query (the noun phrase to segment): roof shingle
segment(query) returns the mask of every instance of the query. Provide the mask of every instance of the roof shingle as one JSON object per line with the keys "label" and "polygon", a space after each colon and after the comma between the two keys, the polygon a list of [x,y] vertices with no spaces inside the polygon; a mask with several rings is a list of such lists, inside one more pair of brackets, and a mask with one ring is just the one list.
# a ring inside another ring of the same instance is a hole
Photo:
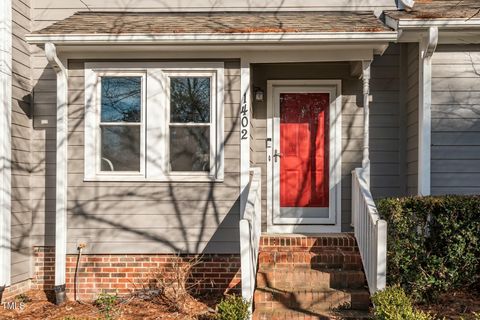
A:
{"label": "roof shingle", "polygon": [[78,12],[67,18],[32,34],[151,34],[196,33],[208,34],[215,33],[295,33],[340,32],[387,32],[392,31],[378,20],[372,12],[254,12],[172,13],[116,12]]}
{"label": "roof shingle", "polygon": [[386,11],[385,14],[391,18],[398,20],[404,20],[411,19],[418,20],[422,19],[426,20],[445,19],[465,19],[480,18],[480,0],[417,0],[412,10],[400,11]]}

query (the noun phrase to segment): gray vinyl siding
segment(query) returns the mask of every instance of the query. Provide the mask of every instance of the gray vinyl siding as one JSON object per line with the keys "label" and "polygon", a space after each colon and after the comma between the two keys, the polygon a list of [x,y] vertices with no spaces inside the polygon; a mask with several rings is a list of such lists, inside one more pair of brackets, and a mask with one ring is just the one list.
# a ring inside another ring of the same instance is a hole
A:
{"label": "gray vinyl siding", "polygon": [[438,47],[433,57],[432,84],[432,135],[431,158],[431,188],[432,194],[480,194],[480,188],[480,45],[443,45]]}
{"label": "gray vinyl siding", "polygon": [[406,141],[407,148],[406,163],[407,168],[406,171],[407,176],[406,180],[407,186],[407,195],[417,195],[418,175],[418,107],[419,103],[418,88],[419,66],[419,59],[418,44],[407,44],[407,73],[406,106],[407,111],[406,124],[407,128]]}
{"label": "gray vinyl siding", "polygon": [[[371,72],[370,93],[372,97],[372,102],[370,105],[370,148],[371,170],[371,190],[372,194],[375,199],[394,196],[398,196],[402,194],[400,171],[400,156],[399,152],[402,141],[400,141],[400,101],[399,97],[400,91],[400,45],[391,45],[382,56],[376,56],[371,67]],[[358,139],[357,145],[363,144],[363,139],[357,136],[355,137],[349,136],[349,139]],[[363,126],[363,119],[358,119],[355,126]]]}
{"label": "gray vinyl siding", "polygon": [[12,0],[12,7],[12,85],[12,177],[11,181],[12,187],[12,223],[11,227],[12,255],[11,282],[15,283],[27,279],[31,276],[31,252],[30,234],[32,226],[32,213],[30,199],[30,173],[31,167],[30,158],[31,114],[30,50],[24,39],[25,34],[29,33],[31,25],[30,16],[30,0]]}
{"label": "gray vinyl siding", "polygon": [[32,70],[32,82],[34,95],[33,108],[33,132],[31,135],[31,156],[32,170],[31,193],[32,213],[34,218],[32,221],[31,241],[33,246],[51,246],[55,245],[54,233],[55,229],[55,172],[56,168],[55,164],[56,154],[56,130],[55,126],[56,110],[56,76],[52,68],[45,68],[48,64],[43,50],[37,46],[32,46],[32,56],[31,60]]}
{"label": "gray vinyl siding", "polygon": [[[87,253],[157,253],[161,252],[218,253],[237,253],[239,249],[238,239],[239,205],[240,156],[238,115],[240,103],[240,70],[238,61],[225,61],[225,178],[223,183],[155,182],[84,182],[84,61],[69,61],[69,106],[68,175],[68,253],[75,253],[78,242],[87,242]],[[46,177],[52,186],[54,177]]]}
{"label": "gray vinyl siding", "polygon": [[[342,231],[350,230],[351,208],[351,170],[361,166],[363,137],[363,111],[362,80],[351,76],[350,63],[346,62],[337,63],[275,64],[253,65],[253,86],[261,88],[266,92],[267,80],[320,79],[342,79],[342,85],[342,185]],[[398,195],[400,191],[399,180],[399,160],[398,147],[399,143],[398,98],[398,86],[399,50],[398,46],[391,46],[383,57],[377,57],[372,67],[371,91],[373,98],[371,106],[371,133],[372,191],[375,198]],[[266,164],[266,123],[267,115],[266,99],[262,102],[254,102],[253,109],[253,120],[255,129],[254,142],[254,165],[262,168],[262,178],[263,230],[266,225],[266,200],[267,187]]]}

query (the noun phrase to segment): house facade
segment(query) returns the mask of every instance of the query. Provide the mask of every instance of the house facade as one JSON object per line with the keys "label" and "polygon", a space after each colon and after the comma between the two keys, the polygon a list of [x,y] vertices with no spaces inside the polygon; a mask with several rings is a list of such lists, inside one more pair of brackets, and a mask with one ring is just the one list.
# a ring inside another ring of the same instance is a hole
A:
{"label": "house facade", "polygon": [[[251,251],[253,279],[257,271],[258,250],[274,246],[314,248],[325,239],[329,250],[362,251],[363,267],[372,292],[366,245],[362,240],[359,214],[375,213],[373,199],[410,195],[473,194],[480,192],[480,104],[479,78],[480,6],[474,1],[434,1],[427,3],[388,0],[312,1],[223,1],[213,4],[207,1],[91,1],[15,0],[2,2],[1,55],[2,98],[1,133],[1,283],[4,300],[31,288],[54,289],[60,302],[67,296],[93,300],[103,290],[125,294],[148,279],[154,267],[163,272],[172,258],[202,256],[202,268],[195,275],[202,280],[202,289],[221,291],[240,288],[253,294],[255,281],[247,278],[244,248]],[[385,273],[377,268],[373,271],[380,284]]]}

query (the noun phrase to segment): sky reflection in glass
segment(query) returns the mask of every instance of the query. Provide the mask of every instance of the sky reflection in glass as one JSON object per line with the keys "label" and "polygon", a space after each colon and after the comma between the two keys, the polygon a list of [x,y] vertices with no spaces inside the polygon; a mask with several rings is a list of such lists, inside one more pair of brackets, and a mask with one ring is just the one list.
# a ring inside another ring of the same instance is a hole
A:
{"label": "sky reflection in glass", "polygon": [[101,122],[140,122],[141,118],[141,77],[115,77],[107,76],[101,78]]}

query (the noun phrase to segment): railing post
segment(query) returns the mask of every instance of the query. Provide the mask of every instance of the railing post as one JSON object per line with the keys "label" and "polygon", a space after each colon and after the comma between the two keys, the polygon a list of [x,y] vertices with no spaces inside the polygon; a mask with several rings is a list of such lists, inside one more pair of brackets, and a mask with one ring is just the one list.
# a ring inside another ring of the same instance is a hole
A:
{"label": "railing post", "polygon": [[241,215],[239,224],[240,238],[241,270],[241,275],[242,297],[251,303],[250,308],[251,312],[255,287],[261,232],[261,172],[259,168],[253,168],[249,170],[252,172],[249,183],[245,189],[246,202],[244,207],[240,213]]}
{"label": "railing post", "polygon": [[376,270],[377,279],[376,290],[383,290],[386,286],[387,261],[387,222],[383,220],[378,220],[377,223],[377,254],[376,258],[377,262],[377,272]]}
{"label": "railing post", "polygon": [[241,261],[241,265],[242,273],[241,271],[242,293],[242,297],[250,302],[252,290],[251,276],[249,271],[251,270],[251,260],[250,239],[251,238],[250,231],[250,223],[246,220],[241,220],[239,225],[240,229],[240,239]]}

